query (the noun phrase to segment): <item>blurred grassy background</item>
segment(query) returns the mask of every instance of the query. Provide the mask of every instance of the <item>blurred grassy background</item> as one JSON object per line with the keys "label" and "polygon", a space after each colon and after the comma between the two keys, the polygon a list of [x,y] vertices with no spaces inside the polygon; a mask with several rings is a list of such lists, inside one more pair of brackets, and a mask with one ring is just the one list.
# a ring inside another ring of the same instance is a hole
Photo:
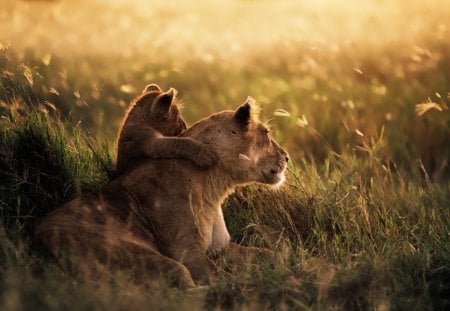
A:
{"label": "blurred grassy background", "polygon": [[[394,308],[443,309],[449,306],[450,262],[449,170],[450,140],[450,1],[323,0],[319,1],[132,1],[26,1],[0,0],[0,220],[0,308],[64,308],[85,301],[76,308],[124,308],[128,306],[168,308],[260,308],[384,309]],[[236,108],[249,94],[262,105],[262,118],[274,128],[273,134],[295,162],[290,166],[287,183],[280,191],[270,192],[263,187],[240,188],[226,203],[224,211],[230,232],[238,243],[273,247],[284,261],[275,269],[263,264],[238,267],[218,262],[217,283],[202,296],[186,295],[161,285],[148,293],[123,275],[116,275],[111,282],[72,275],[28,249],[29,233],[43,214],[79,194],[94,190],[113,177],[114,137],[127,105],[146,84],[154,82],[165,88],[175,87],[186,104],[182,112],[189,124],[219,110]]]}
{"label": "blurred grassy background", "polygon": [[[338,1],[168,1],[160,2],[136,1],[129,3],[122,1],[4,1],[0,13],[0,40],[14,51],[12,64],[2,59],[2,84],[7,86],[9,79],[24,79],[24,91],[7,89],[1,96],[3,101],[12,96],[36,97],[51,104],[74,122],[79,122],[97,136],[103,136],[112,141],[125,108],[129,102],[147,83],[156,82],[166,88],[172,86],[178,89],[186,104],[184,115],[190,123],[213,112],[236,107],[250,94],[262,105],[264,117],[278,130],[275,135],[296,160],[306,158],[321,162],[332,152],[342,153],[369,142],[371,137],[378,137],[383,128],[387,144],[385,150],[396,164],[411,170],[411,160],[422,160],[430,175],[440,179],[444,172],[447,177],[450,139],[448,106],[450,66],[450,23],[448,19],[450,1],[405,1],[346,1],[345,5]],[[434,102],[436,107],[419,117],[415,111],[416,104]]]}

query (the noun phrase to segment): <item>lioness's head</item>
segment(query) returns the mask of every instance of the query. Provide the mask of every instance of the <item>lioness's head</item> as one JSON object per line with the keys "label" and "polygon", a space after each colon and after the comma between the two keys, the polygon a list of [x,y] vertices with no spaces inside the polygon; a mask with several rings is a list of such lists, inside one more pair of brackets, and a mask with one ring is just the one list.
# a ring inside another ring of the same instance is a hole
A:
{"label": "lioness's head", "polygon": [[246,102],[240,106],[234,111],[225,111],[214,114],[209,117],[199,121],[181,135],[188,136],[211,146],[215,151],[219,158],[219,164],[232,179],[239,183],[258,182],[275,185],[280,184],[284,181],[284,175],[288,159],[288,155],[271,137],[268,129],[263,123],[258,120],[256,109],[251,98],[248,98]]}
{"label": "lioness's head", "polygon": [[146,87],[140,96],[136,99],[135,108],[144,112],[142,113],[136,110],[136,114],[142,116],[148,124],[165,136],[176,136],[186,129],[186,124],[181,115],[176,99],[176,90],[172,88],[165,92],[164,92],[155,84],[151,84],[146,86]]}

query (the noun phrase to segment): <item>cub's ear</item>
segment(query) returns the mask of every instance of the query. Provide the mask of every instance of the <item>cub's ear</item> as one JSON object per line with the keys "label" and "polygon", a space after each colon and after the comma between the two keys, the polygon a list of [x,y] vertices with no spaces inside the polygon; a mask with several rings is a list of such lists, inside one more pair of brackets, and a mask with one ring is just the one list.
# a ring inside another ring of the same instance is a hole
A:
{"label": "cub's ear", "polygon": [[152,113],[156,113],[165,114],[168,112],[176,93],[176,90],[172,88],[171,87],[168,91],[157,96],[153,103],[151,110]]}
{"label": "cub's ear", "polygon": [[251,97],[247,97],[246,101],[241,105],[240,105],[234,113],[234,118],[236,122],[240,125],[244,127],[247,127],[250,123],[252,119],[254,107],[254,101]]}
{"label": "cub's ear", "polygon": [[144,93],[154,91],[162,92],[161,88],[156,84],[150,84],[146,86],[142,93]]}

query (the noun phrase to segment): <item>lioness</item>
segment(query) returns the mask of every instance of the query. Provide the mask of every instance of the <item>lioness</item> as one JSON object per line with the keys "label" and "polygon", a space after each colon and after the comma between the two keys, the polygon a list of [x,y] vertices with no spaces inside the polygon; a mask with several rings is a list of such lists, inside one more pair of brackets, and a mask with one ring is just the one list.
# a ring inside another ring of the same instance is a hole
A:
{"label": "lioness", "polygon": [[175,99],[175,91],[172,87],[166,92],[162,92],[158,85],[150,83],[130,106],[122,123],[119,129],[118,139],[117,160],[117,168],[119,173],[123,173],[126,169],[133,166],[140,158],[145,157],[155,159],[185,158],[192,161],[201,167],[207,167],[213,164],[216,160],[216,156],[207,146],[188,137],[173,137],[178,135],[186,129],[186,125],[182,117]]}
{"label": "lioness", "polygon": [[65,252],[70,253],[74,263],[79,266],[88,265],[98,262],[109,267],[114,266],[126,268],[133,267],[141,277],[152,277],[162,272],[179,286],[187,287],[209,282],[209,266],[206,254],[220,251],[230,247],[238,248],[238,252],[246,252],[243,248],[231,243],[220,205],[236,185],[254,182],[277,184],[282,183],[288,158],[286,153],[270,136],[267,129],[256,117],[250,98],[234,111],[219,112],[199,121],[180,135],[209,145],[218,155],[218,163],[204,171],[190,161],[181,159],[145,159],[99,191],[73,200],[50,213],[36,228],[35,237],[57,257]]}

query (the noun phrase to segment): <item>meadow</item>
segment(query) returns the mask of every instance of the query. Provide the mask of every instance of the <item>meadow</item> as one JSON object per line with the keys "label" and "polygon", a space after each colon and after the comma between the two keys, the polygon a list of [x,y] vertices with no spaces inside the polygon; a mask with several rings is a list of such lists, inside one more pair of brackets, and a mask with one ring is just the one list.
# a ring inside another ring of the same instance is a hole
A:
{"label": "meadow", "polygon": [[[0,310],[45,309],[190,309],[411,310],[444,310],[450,307],[450,111],[450,1],[375,1],[265,1],[167,1],[160,3],[144,1],[26,1],[0,0]],[[107,276],[82,276],[53,261],[46,253],[32,248],[31,235],[34,226],[46,213],[79,194],[94,191],[115,177],[115,135],[128,103],[149,83],[176,88],[184,102],[183,115],[189,124],[214,112],[237,107],[249,94],[261,105],[261,119],[271,126],[273,136],[291,155],[286,184],[277,191],[258,185],[239,188],[224,204],[225,219],[233,240],[241,244],[271,247],[282,260],[276,267],[264,262],[235,266],[224,260],[217,262],[214,285],[203,291],[187,292],[169,287],[164,279],[152,284],[136,284],[127,271],[115,271]]]}

